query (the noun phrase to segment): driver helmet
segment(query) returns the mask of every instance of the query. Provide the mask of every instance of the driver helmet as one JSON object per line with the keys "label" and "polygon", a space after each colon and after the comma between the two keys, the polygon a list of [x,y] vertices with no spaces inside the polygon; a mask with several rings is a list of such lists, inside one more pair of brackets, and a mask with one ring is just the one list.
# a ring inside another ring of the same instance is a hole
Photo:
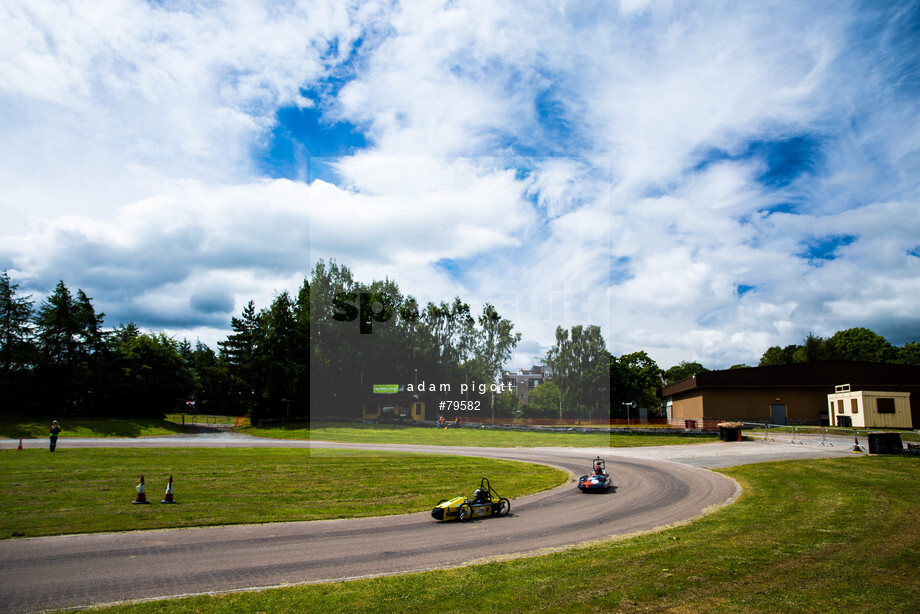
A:
{"label": "driver helmet", "polygon": [[485,493],[483,489],[479,488],[478,487],[474,494],[475,499],[484,499],[485,497]]}

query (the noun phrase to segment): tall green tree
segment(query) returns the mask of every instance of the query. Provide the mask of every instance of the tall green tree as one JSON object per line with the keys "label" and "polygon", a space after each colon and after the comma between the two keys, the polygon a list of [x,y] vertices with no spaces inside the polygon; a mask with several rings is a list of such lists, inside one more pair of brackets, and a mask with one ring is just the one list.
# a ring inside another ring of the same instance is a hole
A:
{"label": "tall green tree", "polygon": [[[617,359],[611,358],[611,416],[626,417],[627,412],[624,403],[636,403],[636,407],[653,408],[657,409],[660,404],[658,394],[662,386],[663,374],[656,362],[644,351],[640,351],[623,355]],[[691,363],[681,363],[686,365]]]}
{"label": "tall green tree", "polygon": [[[486,303],[483,308],[478,320],[481,329],[480,338],[475,350],[475,354],[486,371],[490,383],[500,381],[503,366],[511,356],[513,350],[520,341],[522,337],[519,332],[515,332],[513,323],[500,315],[491,303]],[[490,411],[494,419],[495,394],[490,392]]]}
{"label": "tall green tree", "polygon": [[[328,264],[320,258],[315,264],[310,274],[307,318],[309,330],[309,404],[311,415],[321,414],[340,413],[348,417],[355,416],[367,381],[362,368],[363,358],[354,355],[357,330],[357,323],[342,322],[335,319],[337,312],[336,304],[337,296],[357,291],[351,270],[331,260]],[[338,389],[349,397],[339,401],[337,394]]]}
{"label": "tall green tree", "polygon": [[257,377],[260,366],[259,343],[262,337],[262,323],[253,301],[249,300],[240,317],[231,317],[231,328],[233,332],[226,340],[218,343],[222,359],[227,363],[231,378],[230,383],[230,394],[236,399],[237,411],[241,413],[250,413],[257,422],[261,408]]}
{"label": "tall green tree", "polygon": [[310,342],[310,287],[309,280],[305,279],[300,288],[293,306],[294,328],[294,345],[293,353],[296,358],[293,370],[294,384],[294,409],[297,416],[309,416],[310,380],[310,359],[311,355]]}
{"label": "tall green tree", "polygon": [[880,363],[890,363],[896,361],[898,351],[885,338],[866,328],[859,327],[837,332],[829,341],[833,349],[833,355],[837,360]]}
{"label": "tall green tree", "polygon": [[920,341],[913,341],[905,343],[899,350],[898,355],[898,362],[904,364],[916,364],[920,363]]}
{"label": "tall green tree", "polygon": [[231,379],[228,364],[224,361],[208,346],[199,340],[191,350],[184,357],[193,380],[193,400],[195,404],[193,411],[207,414],[230,415],[240,415],[242,409],[231,393]]}
{"label": "tall green tree", "polygon": [[48,411],[58,411],[67,414],[78,414],[94,410],[94,398],[102,394],[97,377],[100,373],[96,353],[104,350],[104,334],[102,328],[104,314],[96,314],[90,299],[79,289],[76,301],[64,283],[60,281],[53,292],[41,305],[35,318],[39,355],[39,375],[42,382],[43,403]]}
{"label": "tall green tree", "polygon": [[555,381],[547,381],[530,390],[527,396],[527,401],[523,408],[523,416],[530,418],[540,418],[551,419],[558,416],[558,411],[561,401],[561,390]]}
{"label": "tall green tree", "polygon": [[610,367],[609,356],[599,326],[593,325],[586,326],[577,325],[568,330],[558,326],[555,333],[556,341],[554,346],[549,349],[545,357],[545,362],[553,368],[553,380],[559,387],[562,392],[558,415],[560,419],[566,416],[583,418],[602,417],[609,412],[610,402]]}
{"label": "tall green tree", "polygon": [[186,400],[191,398],[194,388],[193,375],[180,351],[180,343],[164,334],[141,334],[123,336],[116,347],[116,358],[113,362],[119,370],[119,385],[112,396],[118,415],[140,418],[162,418],[164,414],[183,410]]}
{"label": "tall green tree", "polygon": [[766,350],[761,359],[758,366],[762,367],[792,364],[795,362],[794,356],[799,347],[798,345],[792,344],[784,347],[772,346]]}
{"label": "tall green tree", "polygon": [[[267,410],[270,415],[289,415],[292,403],[295,403],[298,367],[299,361],[307,357],[297,355],[298,339],[294,310],[294,303],[287,292],[282,292],[274,300],[262,319],[264,339],[262,350],[265,367],[264,371],[263,396]],[[294,416],[298,415],[296,404]]]}
{"label": "tall green tree", "polygon": [[57,285],[53,293],[41,304],[35,319],[39,349],[43,363],[47,365],[67,365],[73,363],[82,350],[80,335],[81,329],[73,296],[62,280]]}
{"label": "tall green tree", "polygon": [[8,409],[22,411],[27,410],[32,378],[31,373],[35,360],[32,342],[33,331],[32,326],[32,305],[31,296],[17,296],[18,285],[12,282],[5,268],[0,274],[0,389],[5,391],[5,403]]}
{"label": "tall green tree", "polygon": [[663,372],[663,379],[665,384],[669,385],[688,378],[698,373],[705,372],[709,370],[699,363],[694,361],[682,361],[677,365],[673,366]]}
{"label": "tall green tree", "polygon": [[798,346],[794,352],[792,358],[794,363],[812,363],[834,359],[833,345],[826,340],[809,332],[802,345]]}

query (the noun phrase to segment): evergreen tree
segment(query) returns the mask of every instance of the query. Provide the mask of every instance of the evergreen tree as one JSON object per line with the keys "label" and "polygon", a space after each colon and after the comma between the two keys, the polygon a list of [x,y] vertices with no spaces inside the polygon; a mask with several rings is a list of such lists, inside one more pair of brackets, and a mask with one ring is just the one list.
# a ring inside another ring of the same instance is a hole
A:
{"label": "evergreen tree", "polygon": [[95,377],[100,371],[98,361],[94,354],[103,349],[104,339],[102,325],[104,314],[96,314],[89,298],[80,289],[76,301],[62,280],[51,295],[42,304],[35,319],[37,334],[39,357],[38,375],[41,381],[42,401],[47,411],[57,411],[67,414],[76,414],[94,411],[95,398],[101,398],[104,391],[99,389]]}
{"label": "evergreen tree", "polygon": [[42,360],[45,365],[67,365],[75,362],[76,357],[81,350],[80,345],[80,325],[71,293],[62,280],[57,285],[54,291],[40,306],[35,322],[38,332],[38,345]]}
{"label": "evergreen tree", "polygon": [[12,283],[7,271],[3,270],[0,274],[0,389],[5,391],[5,404],[10,410],[23,411],[27,409],[30,396],[31,372],[36,358],[34,354],[32,342],[32,305],[31,296],[17,297],[18,284]]}
{"label": "evergreen tree", "polygon": [[231,327],[234,333],[228,336],[227,340],[218,343],[222,358],[228,365],[230,377],[230,392],[236,403],[240,414],[249,413],[256,424],[260,418],[261,404],[258,397],[257,380],[261,334],[262,333],[260,317],[255,308],[254,302],[250,300],[239,317],[231,317]]}
{"label": "evergreen tree", "polygon": [[213,350],[199,340],[186,358],[186,363],[193,379],[194,412],[207,414],[230,415],[242,415],[240,408],[230,392],[231,388],[231,379],[227,363],[219,358]]}
{"label": "evergreen tree", "polygon": [[294,345],[293,352],[295,359],[293,370],[294,384],[293,408],[298,416],[309,416],[310,380],[310,288],[309,281],[305,279],[299,291],[293,306],[294,326]]}
{"label": "evergreen tree", "polygon": [[295,354],[298,345],[297,330],[294,314],[294,305],[286,291],[277,296],[268,310],[262,318],[264,339],[261,350],[263,359],[265,380],[262,385],[267,414],[274,416],[288,416],[290,409],[296,395],[296,364],[301,358]]}
{"label": "evergreen tree", "polygon": [[194,387],[193,376],[181,354],[179,343],[164,334],[125,335],[118,345],[115,359],[111,363],[118,367],[119,375],[118,387],[112,396],[117,415],[141,418],[162,418],[165,414],[183,410],[185,401],[191,397]]}

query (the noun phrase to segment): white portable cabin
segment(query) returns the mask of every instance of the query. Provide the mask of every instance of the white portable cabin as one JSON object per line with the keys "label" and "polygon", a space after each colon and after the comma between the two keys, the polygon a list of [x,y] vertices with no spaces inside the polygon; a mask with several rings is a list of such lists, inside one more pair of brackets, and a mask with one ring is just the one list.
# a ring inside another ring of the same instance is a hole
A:
{"label": "white portable cabin", "polygon": [[859,390],[853,392],[849,384],[836,385],[834,394],[828,394],[828,406],[831,426],[847,426],[867,428],[897,428],[910,429],[912,425],[910,406],[910,393],[904,392]]}

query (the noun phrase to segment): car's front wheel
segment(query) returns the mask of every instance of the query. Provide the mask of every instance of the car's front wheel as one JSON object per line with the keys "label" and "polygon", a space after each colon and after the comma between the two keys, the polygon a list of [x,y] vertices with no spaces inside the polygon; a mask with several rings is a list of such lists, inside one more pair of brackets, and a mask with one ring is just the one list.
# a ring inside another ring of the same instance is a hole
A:
{"label": "car's front wheel", "polygon": [[468,503],[464,503],[459,506],[458,513],[458,519],[462,522],[469,521],[472,517],[472,507]]}

